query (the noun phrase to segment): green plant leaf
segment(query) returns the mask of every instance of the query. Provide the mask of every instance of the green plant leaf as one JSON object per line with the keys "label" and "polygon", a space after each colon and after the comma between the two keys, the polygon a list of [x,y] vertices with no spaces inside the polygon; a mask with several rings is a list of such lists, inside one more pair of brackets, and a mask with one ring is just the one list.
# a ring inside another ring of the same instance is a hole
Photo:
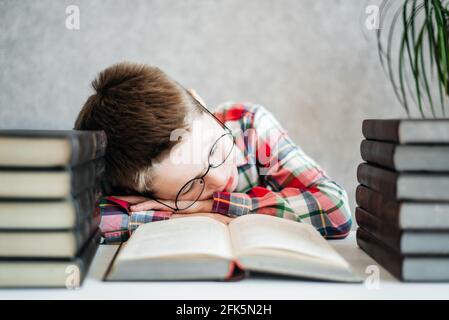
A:
{"label": "green plant leaf", "polygon": [[[441,113],[444,117],[446,113],[446,102],[449,96],[449,19],[448,0],[404,0],[400,3],[399,7],[392,11],[393,3],[398,4],[398,0],[383,0],[380,9],[381,20],[380,27],[377,33],[378,50],[379,60],[391,83],[396,96],[410,118],[410,99],[415,103],[421,116],[425,118],[427,109],[435,119],[437,117],[434,98],[435,91],[433,82],[436,81]],[[393,48],[395,44],[394,37],[397,33],[396,25],[401,25],[402,29],[399,38],[397,58],[393,61],[392,56]],[[393,14],[391,22],[386,23],[383,18],[390,10]],[[384,29],[388,29],[388,34],[384,48],[382,34]]]}

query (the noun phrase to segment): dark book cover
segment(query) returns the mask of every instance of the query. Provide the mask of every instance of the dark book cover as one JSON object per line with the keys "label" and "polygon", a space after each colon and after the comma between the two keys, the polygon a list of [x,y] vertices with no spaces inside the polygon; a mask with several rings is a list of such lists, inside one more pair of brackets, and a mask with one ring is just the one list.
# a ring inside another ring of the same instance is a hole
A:
{"label": "dark book cover", "polygon": [[357,207],[355,211],[355,218],[358,225],[359,226],[373,234],[376,238],[380,239],[385,243],[398,252],[401,252],[401,243],[402,231],[393,225],[389,225],[388,221],[382,221],[378,218],[367,211],[359,207]]}
{"label": "dark book cover", "polygon": [[382,221],[388,221],[389,224],[395,227],[407,230],[430,230],[434,229],[443,230],[449,230],[449,202],[445,201],[402,201],[391,198],[362,185],[358,185],[356,189],[355,199],[358,206],[362,208]]}
{"label": "dark book cover", "polygon": [[362,121],[362,132],[363,136],[367,139],[379,140],[384,141],[389,141],[398,143],[400,141],[399,136],[399,125],[401,120],[397,119],[367,119]]}
{"label": "dark book cover", "polygon": [[381,266],[397,278],[403,281],[424,282],[424,281],[441,282],[449,281],[449,255],[430,255],[426,256],[418,255],[402,255],[392,249],[381,240],[371,233],[363,228],[357,228],[356,239],[358,246]]}
{"label": "dark book cover", "polygon": [[387,197],[399,200],[428,201],[449,201],[449,176],[448,172],[443,173],[431,172],[402,172],[394,171],[369,163],[361,163],[357,169],[357,179],[359,183],[384,195]]}
{"label": "dark book cover", "polygon": [[[100,157],[104,157],[107,146],[107,137],[104,131],[59,130],[58,130],[0,130],[0,151],[3,153],[16,154],[15,150],[16,146],[14,142],[18,143],[29,142],[35,146],[32,148],[23,148],[17,155],[16,163],[11,158],[8,162],[10,166],[20,162],[21,158],[26,157],[28,160],[27,166],[33,166],[33,159],[39,158],[43,158],[48,162],[48,166],[75,166]],[[42,143],[44,139],[48,141],[48,139],[65,140],[69,142],[69,153],[66,158],[68,160],[64,163],[55,163],[47,150],[39,147]],[[6,165],[1,162],[2,157],[0,157],[0,165]],[[39,163],[39,166],[45,166],[45,164]]]}
{"label": "dark book cover", "polygon": [[0,199],[0,230],[18,229],[27,230],[48,230],[55,229],[59,230],[76,228],[82,224],[89,216],[94,208],[98,206],[103,195],[101,184],[97,185],[86,189],[76,196],[70,196],[64,199],[18,199]]}
{"label": "dark book cover", "polygon": [[[74,167],[56,168],[28,168],[0,167],[0,178],[5,177],[0,180],[0,198],[7,199],[20,199],[35,198],[60,199],[72,196],[76,196],[85,190],[98,184],[103,185],[105,170],[105,162],[103,157]],[[58,175],[61,176],[68,175],[68,179],[59,178],[58,180],[53,178]],[[65,182],[62,186],[60,181],[68,181],[68,186]],[[29,181],[33,181],[33,185],[30,185]],[[58,183],[58,185],[53,185],[53,183]],[[62,190],[57,192],[54,190]]]}
{"label": "dark book cover", "polygon": [[99,207],[97,206],[89,211],[90,215],[84,219],[81,225],[73,229],[65,230],[0,230],[0,237],[2,245],[0,248],[0,257],[13,259],[20,258],[43,258],[47,257],[60,258],[67,258],[76,256],[89,238],[99,228],[101,221],[101,215]]}
{"label": "dark book cover", "polygon": [[403,256],[382,243],[376,238],[368,232],[362,228],[358,228],[356,232],[356,237],[357,245],[364,251],[373,259],[383,267],[394,276],[400,280],[404,280],[402,272]]}
{"label": "dark book cover", "polygon": [[359,207],[356,208],[355,216],[357,224],[365,230],[369,232],[374,236],[382,241],[394,250],[401,254],[417,254],[422,255],[445,254],[449,254],[449,230],[404,230],[395,225],[390,224],[388,220],[382,220],[365,210]]}
{"label": "dark book cover", "polygon": [[[14,288],[21,287],[25,288],[38,287],[58,287],[62,288],[75,289],[84,282],[100,244],[101,238],[101,233],[99,229],[96,229],[82,247],[79,252],[74,258],[0,258],[0,287]],[[13,271],[14,277],[10,276]]]}
{"label": "dark book cover", "polygon": [[361,156],[364,161],[371,162],[393,169],[395,169],[395,165],[394,156],[396,148],[396,144],[377,141],[369,140],[362,140],[360,147]]}
{"label": "dark book cover", "polygon": [[386,142],[370,140],[363,140],[360,146],[360,150],[362,159],[367,162],[372,163],[397,171],[420,172],[449,172],[449,149],[449,145],[404,145]]}
{"label": "dark book cover", "polygon": [[357,179],[359,183],[379,192],[392,198],[396,198],[397,194],[397,181],[400,173],[393,171],[389,170],[370,164],[364,163],[360,163],[357,169]]}
{"label": "dark book cover", "polygon": [[449,119],[365,119],[362,124],[362,131],[363,135],[366,139],[383,141],[404,144],[449,144]]}
{"label": "dark book cover", "polygon": [[357,205],[362,208],[374,215],[378,218],[383,221],[388,221],[392,226],[399,227],[400,223],[399,224],[401,206],[401,202],[394,199],[383,196],[382,194],[362,185],[358,185],[356,189],[356,193],[355,198]]}
{"label": "dark book cover", "polygon": [[76,263],[80,270],[80,285],[82,284],[86,277],[99,246],[101,242],[101,231],[99,228],[95,228],[91,234],[90,238],[85,242],[79,251],[76,257],[70,260]]}

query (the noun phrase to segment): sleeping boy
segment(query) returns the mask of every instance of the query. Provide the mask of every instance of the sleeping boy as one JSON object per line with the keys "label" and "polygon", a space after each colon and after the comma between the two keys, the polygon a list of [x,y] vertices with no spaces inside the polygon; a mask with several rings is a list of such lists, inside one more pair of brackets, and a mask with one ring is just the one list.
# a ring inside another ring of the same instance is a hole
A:
{"label": "sleeping boy", "polygon": [[113,194],[103,197],[99,205],[102,216],[100,228],[107,243],[125,241],[140,224],[163,220],[201,215],[227,223],[236,217],[248,214],[265,214],[293,220],[299,223],[311,223],[326,239],[345,238],[351,229],[351,217],[346,191],[336,182],[329,178],[325,171],[298,146],[291,139],[279,123],[267,109],[257,103],[228,101],[221,104],[211,113],[202,98],[193,90],[188,90],[157,67],[130,63],[120,63],[109,67],[100,73],[92,83],[94,92],[87,100],[77,118],[74,129],[81,130],[105,130],[108,140],[106,155],[106,181],[112,186]]}

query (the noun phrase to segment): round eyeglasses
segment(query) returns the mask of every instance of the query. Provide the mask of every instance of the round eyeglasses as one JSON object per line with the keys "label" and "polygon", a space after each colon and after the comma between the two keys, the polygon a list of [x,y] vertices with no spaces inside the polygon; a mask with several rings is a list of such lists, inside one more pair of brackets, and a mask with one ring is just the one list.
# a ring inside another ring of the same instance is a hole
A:
{"label": "round eyeglasses", "polygon": [[185,183],[178,193],[175,199],[175,208],[157,199],[152,199],[175,211],[184,210],[190,207],[200,199],[205,187],[205,182],[204,177],[207,175],[211,168],[217,168],[224,164],[232,153],[235,143],[235,139],[231,132],[226,132],[217,139],[210,149],[208,156],[208,165],[206,171],[199,177],[194,178]]}

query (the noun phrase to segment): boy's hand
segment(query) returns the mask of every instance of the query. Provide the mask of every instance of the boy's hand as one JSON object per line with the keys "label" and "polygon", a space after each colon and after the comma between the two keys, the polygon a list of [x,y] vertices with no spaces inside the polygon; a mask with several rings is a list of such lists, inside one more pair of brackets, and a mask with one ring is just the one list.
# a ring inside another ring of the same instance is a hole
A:
{"label": "boy's hand", "polygon": [[225,224],[229,224],[234,218],[229,217],[218,213],[197,213],[183,214],[173,213],[172,215],[171,213],[170,219],[175,218],[179,218],[197,216],[203,216],[210,217],[216,220]]}
{"label": "boy's hand", "polygon": [[[154,200],[150,199],[140,196],[114,196],[115,198],[123,200],[132,204],[130,210],[134,212],[139,211],[153,210],[162,211],[174,211],[168,207]],[[184,210],[176,211],[176,213],[189,214],[193,213],[197,213],[212,212],[213,199],[208,199],[206,200],[199,200],[190,207]],[[159,200],[164,203],[174,208],[175,208],[175,201],[165,200]],[[178,204],[181,208],[185,202],[179,200]],[[187,205],[191,202],[189,202],[185,204]]]}

